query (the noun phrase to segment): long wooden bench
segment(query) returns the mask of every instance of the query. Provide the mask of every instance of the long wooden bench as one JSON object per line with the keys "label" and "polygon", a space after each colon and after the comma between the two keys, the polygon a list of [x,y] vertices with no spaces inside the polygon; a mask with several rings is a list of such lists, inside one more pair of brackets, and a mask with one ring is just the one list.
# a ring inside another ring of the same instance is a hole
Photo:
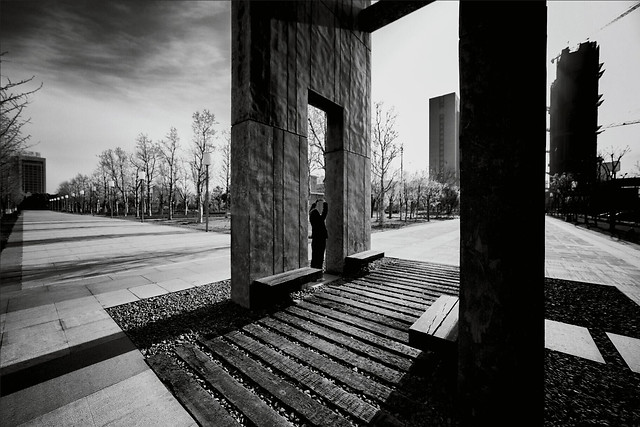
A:
{"label": "long wooden bench", "polygon": [[446,295],[442,295],[426,310],[420,318],[413,323],[409,330],[409,343],[411,346],[425,350],[432,349],[455,352],[457,349],[459,298],[456,296]]}
{"label": "long wooden bench", "polygon": [[315,281],[323,277],[323,273],[321,269],[306,267],[287,271],[255,280],[252,284],[252,299],[258,303],[258,305],[264,307],[272,304],[282,299],[292,292],[300,290],[304,284]]}
{"label": "long wooden bench", "polygon": [[358,273],[371,262],[384,257],[384,252],[376,250],[369,250],[349,255],[345,259],[345,274],[351,274]]}

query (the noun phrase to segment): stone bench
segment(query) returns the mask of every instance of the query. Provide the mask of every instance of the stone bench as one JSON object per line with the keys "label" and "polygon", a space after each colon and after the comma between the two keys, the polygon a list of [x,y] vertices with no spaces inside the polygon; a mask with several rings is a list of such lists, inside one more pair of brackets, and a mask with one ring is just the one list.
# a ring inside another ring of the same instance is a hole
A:
{"label": "stone bench", "polygon": [[370,262],[384,257],[384,252],[375,250],[369,250],[349,255],[345,259],[345,273],[350,274],[359,272],[370,263]]}
{"label": "stone bench", "polygon": [[272,304],[282,299],[292,292],[300,290],[304,284],[315,281],[323,277],[323,273],[321,269],[306,267],[287,271],[255,280],[252,284],[252,293],[260,306],[264,307]]}
{"label": "stone bench", "polygon": [[429,349],[440,350],[454,353],[457,349],[458,325],[459,300],[458,296],[442,295],[426,310],[420,318],[413,323],[409,330],[409,343],[411,346],[425,350]]}

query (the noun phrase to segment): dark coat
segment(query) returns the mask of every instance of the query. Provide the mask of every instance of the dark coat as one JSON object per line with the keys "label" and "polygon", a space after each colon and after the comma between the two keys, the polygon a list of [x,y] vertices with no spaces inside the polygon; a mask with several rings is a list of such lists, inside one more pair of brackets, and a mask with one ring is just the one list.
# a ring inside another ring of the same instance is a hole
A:
{"label": "dark coat", "polygon": [[315,207],[310,211],[309,217],[312,229],[312,238],[316,239],[327,239],[328,235],[325,223],[325,219],[327,215],[328,210],[328,206],[327,202],[324,202],[323,211],[321,215]]}

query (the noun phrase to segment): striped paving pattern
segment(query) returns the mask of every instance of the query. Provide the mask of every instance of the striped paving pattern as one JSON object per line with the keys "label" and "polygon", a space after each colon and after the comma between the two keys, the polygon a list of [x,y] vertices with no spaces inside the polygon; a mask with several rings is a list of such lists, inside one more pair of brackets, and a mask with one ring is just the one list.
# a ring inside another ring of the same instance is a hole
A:
{"label": "striped paving pattern", "polygon": [[211,339],[203,339],[196,345],[186,345],[177,349],[175,359],[159,354],[148,362],[200,425],[237,425],[236,419],[258,426],[290,425],[289,422],[316,426],[401,425],[405,416],[432,411],[430,404],[405,392],[405,386],[424,374],[425,360],[435,357],[408,346],[408,328],[442,294],[458,295],[459,271],[457,267],[387,258],[368,275],[337,285],[329,286],[300,302],[231,333]]}

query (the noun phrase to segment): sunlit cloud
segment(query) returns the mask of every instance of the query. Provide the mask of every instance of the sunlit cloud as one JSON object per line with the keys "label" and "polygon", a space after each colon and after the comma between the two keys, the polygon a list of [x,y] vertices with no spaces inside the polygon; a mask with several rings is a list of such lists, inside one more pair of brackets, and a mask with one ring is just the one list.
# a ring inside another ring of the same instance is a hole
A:
{"label": "sunlit cloud", "polygon": [[119,96],[141,92],[172,80],[174,85],[164,86],[164,90],[191,84],[203,78],[203,84],[213,83],[211,70],[228,68],[230,20],[228,2],[136,1],[113,0],[92,2],[63,1],[47,2],[2,2],[2,30],[3,50],[9,51],[11,59],[28,66],[37,73],[64,85],[74,85],[81,90],[99,91],[103,96]]}

